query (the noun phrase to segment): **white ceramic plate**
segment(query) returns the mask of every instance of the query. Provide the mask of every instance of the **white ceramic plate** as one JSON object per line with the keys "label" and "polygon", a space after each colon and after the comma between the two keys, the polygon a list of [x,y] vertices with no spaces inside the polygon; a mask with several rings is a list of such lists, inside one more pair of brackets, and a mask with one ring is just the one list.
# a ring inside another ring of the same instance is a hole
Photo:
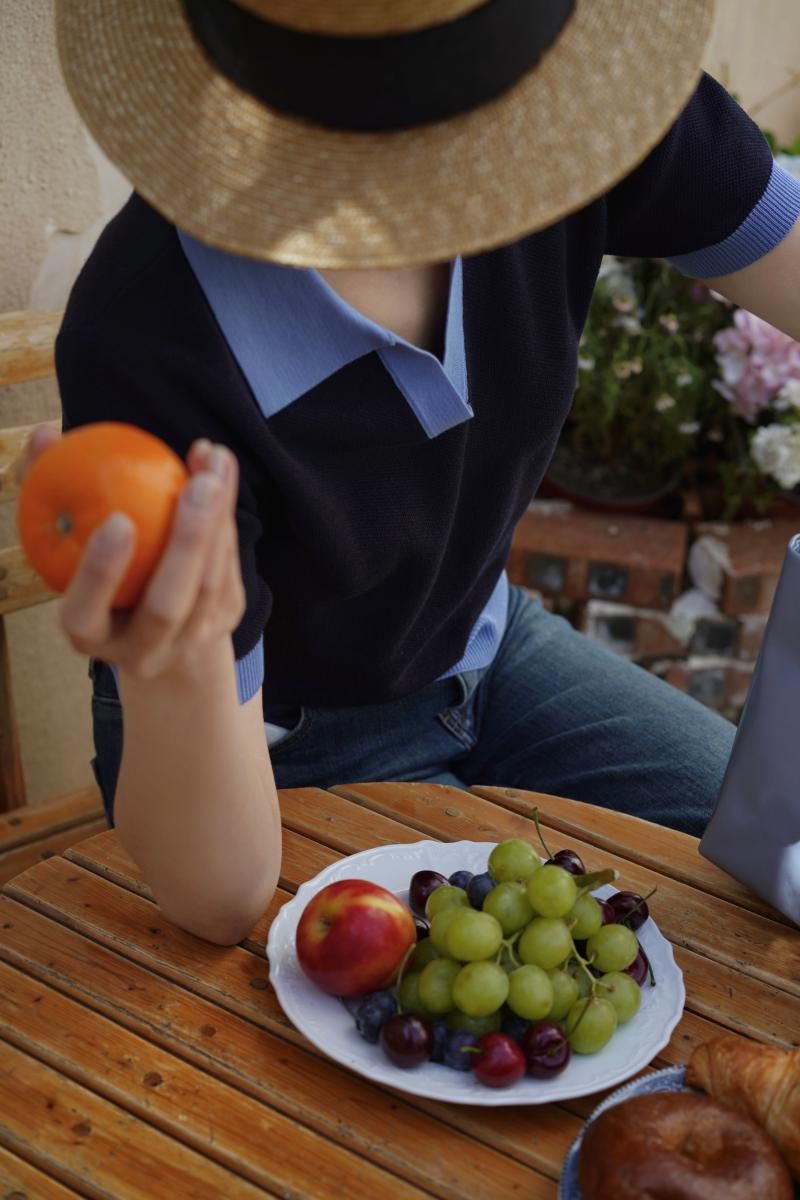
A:
{"label": "white ceramic plate", "polygon": [[[295,934],[301,913],[312,896],[332,882],[349,878],[367,879],[406,899],[410,879],[417,870],[432,869],[448,876],[460,868],[476,873],[485,871],[494,842],[423,842],[383,846],[356,854],[335,863],[301,886],[296,896],[282,907],[270,929],[267,948],[272,986],[287,1017],[321,1052],[357,1073],[406,1093],[456,1103],[496,1106],[546,1103],[590,1094],[622,1083],[647,1065],[667,1043],[682,1014],[685,998],[682,975],[674,960],[671,945],[660,933],[651,917],[637,933],[652,965],[658,986],[643,986],[641,1007],[634,1020],[619,1028],[609,1044],[599,1053],[588,1056],[575,1055],[562,1074],[548,1081],[526,1077],[510,1089],[492,1089],[478,1082],[470,1072],[459,1072],[431,1062],[404,1071],[391,1063],[378,1046],[367,1043],[357,1033],[353,1019],[339,1000],[318,989],[302,972],[295,953]],[[597,888],[598,897],[613,893],[614,887]]]}

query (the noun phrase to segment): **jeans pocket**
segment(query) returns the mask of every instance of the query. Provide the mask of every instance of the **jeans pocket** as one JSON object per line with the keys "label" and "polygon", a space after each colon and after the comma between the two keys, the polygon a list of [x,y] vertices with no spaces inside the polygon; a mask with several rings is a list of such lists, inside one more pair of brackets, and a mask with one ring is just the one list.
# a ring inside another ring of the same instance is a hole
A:
{"label": "jeans pocket", "polygon": [[287,751],[291,750],[306,737],[310,730],[311,724],[311,714],[309,708],[301,707],[296,721],[283,736],[269,746],[270,759],[274,760],[284,755]]}

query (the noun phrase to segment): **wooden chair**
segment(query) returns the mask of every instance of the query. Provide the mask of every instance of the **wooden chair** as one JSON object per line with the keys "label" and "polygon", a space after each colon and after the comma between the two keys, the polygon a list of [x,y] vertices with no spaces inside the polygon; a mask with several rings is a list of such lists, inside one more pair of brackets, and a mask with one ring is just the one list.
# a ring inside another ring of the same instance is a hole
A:
{"label": "wooden chair", "polygon": [[[0,839],[0,883],[41,857],[58,852],[73,841],[105,828],[102,805],[97,787],[82,789],[33,808],[27,806],[18,731],[13,696],[5,622],[8,613],[50,600],[55,595],[25,561],[20,545],[0,547],[0,815]],[[0,313],[0,386],[54,377],[54,341],[61,319],[61,312]],[[15,470],[34,425],[0,428],[0,503],[12,503],[17,497]],[[52,421],[53,428],[60,428],[60,421]]]}

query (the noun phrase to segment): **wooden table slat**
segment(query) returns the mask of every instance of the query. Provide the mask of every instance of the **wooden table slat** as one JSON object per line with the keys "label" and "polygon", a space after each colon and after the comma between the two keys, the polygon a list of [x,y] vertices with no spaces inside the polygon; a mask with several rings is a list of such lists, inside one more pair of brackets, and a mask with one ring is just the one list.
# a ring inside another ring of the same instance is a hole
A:
{"label": "wooden table slat", "polygon": [[[446,1124],[433,1123],[429,1112],[304,1050],[305,1040],[290,1026],[270,987],[258,993],[258,1008],[248,1022],[225,1008],[224,999],[209,986],[207,1000],[173,985],[176,981],[160,976],[7,897],[0,897],[0,929],[4,929],[0,950],[11,964],[22,966],[44,982],[220,1078],[386,1167],[448,1200],[463,1200],[465,1178],[474,1200],[495,1200],[496,1196],[553,1197],[552,1181],[534,1173],[534,1169],[547,1171],[554,1178],[580,1122],[548,1107],[535,1117],[536,1139],[531,1138],[532,1119],[522,1110],[513,1110],[507,1125],[510,1137],[516,1136],[519,1162],[508,1160],[486,1141],[492,1135],[481,1127],[482,1117],[441,1105]],[[456,1126],[461,1115],[468,1118],[477,1135],[474,1139]],[[425,1156],[423,1147],[435,1134],[436,1157]],[[263,1061],[253,1049],[263,1043]],[[119,930],[113,942],[119,948]]]}
{"label": "wooden table slat", "polygon": [[78,1193],[58,1182],[4,1148],[0,1145],[0,1195],[5,1200],[80,1200]]}
{"label": "wooden table slat", "polygon": [[77,830],[73,828],[60,831],[27,844],[22,845],[5,853],[0,853],[0,886],[36,863],[63,852],[79,837],[89,838],[107,829],[105,818],[99,818],[82,826]]}
{"label": "wooden table slat", "polygon": [[548,828],[563,832],[711,894],[749,910],[793,927],[790,920],[749,889],[699,853],[697,838],[654,824],[631,815],[564,798],[528,791],[496,787],[474,787],[471,792],[526,817],[534,806],[539,808],[542,821]]}
{"label": "wooden table slat", "polygon": [[[658,886],[658,894],[651,903],[651,911],[662,932],[670,940],[748,974],[795,996],[800,996],[800,939],[792,928],[703,892],[703,905],[698,904],[690,886],[560,832],[557,848],[572,848],[582,855],[589,870],[612,866],[620,872],[618,887],[645,893]],[[495,841],[514,836],[530,837],[531,820],[503,809],[477,795],[433,785],[397,785],[379,783],[342,786],[332,789],[339,795],[385,815],[390,811],[422,832],[446,841],[462,839]]]}
{"label": "wooden table slat", "polygon": [[270,1194],[148,1125],[9,1044],[0,1042],[3,1065],[3,1116],[0,1138],[8,1149],[88,1197],[121,1200],[161,1200],[190,1196],[195,1200],[260,1200]]}
{"label": "wooden table slat", "polygon": [[[8,884],[0,903],[0,999],[0,1057],[23,1053],[29,1104],[45,1087],[99,1106],[99,1156],[91,1164],[102,1173],[109,1133],[121,1118],[205,1165],[230,1174],[235,1186],[214,1195],[280,1194],[288,1198],[381,1195],[493,1200],[498,1196],[554,1200],[563,1156],[581,1122],[602,1098],[602,1093],[538,1108],[474,1109],[399,1095],[334,1065],[305,1041],[284,1016],[269,982],[264,945],[271,922],[300,884],[343,856],[381,844],[460,839],[494,841],[509,836],[536,837],[527,813],[538,803],[552,848],[576,848],[591,869],[611,865],[620,872],[619,886],[642,891],[659,884],[651,908],[662,932],[671,939],[687,985],[687,1008],[668,1044],[646,1070],[687,1059],[693,1048],[726,1028],[778,1045],[796,1043],[800,968],[800,940],[793,925],[697,854],[697,841],[627,816],[557,798],[509,789],[475,788],[472,793],[427,784],[364,784],[282,791],[283,861],[279,887],[267,911],[239,947],[214,947],[167,923],[114,833],[104,833],[32,867]],[[129,1191],[126,1151],[114,1192],[75,1168],[81,1134],[68,1147],[38,1135],[22,1144],[24,1105],[12,1098],[12,1120],[3,1124],[6,1105],[0,1101],[0,1141],[32,1170],[41,1168],[84,1196],[139,1200],[140,1191]],[[259,1161],[256,1147],[278,1143],[285,1152]],[[326,1155],[336,1164],[327,1189],[313,1186],[325,1172]],[[170,1180],[164,1196],[207,1195],[195,1189],[185,1193]],[[194,1170],[194,1160],[171,1160],[170,1168]]]}
{"label": "wooden table slat", "polygon": [[[675,948],[676,960],[686,976],[689,1008],[733,1031],[783,1045],[792,1045],[798,1040],[798,1022],[794,1002],[787,999],[786,993],[728,965],[712,962],[708,957],[681,946]],[[129,869],[137,872],[113,835],[101,835],[69,853],[101,873],[106,869],[112,852],[113,874],[118,880],[126,881]],[[276,909],[271,905],[243,945],[263,955],[268,929]],[[331,810],[336,814],[341,807],[353,803],[341,797],[331,797]],[[282,793],[282,801],[292,812],[296,792]],[[290,883],[293,891],[302,879],[291,879]],[[352,850],[363,848],[358,840]]]}
{"label": "wooden table slat", "polygon": [[[169,1053],[15,969],[0,962],[0,1037],[70,1078],[255,1183],[273,1193],[332,1199],[346,1194],[354,1200],[373,1200],[377,1194],[388,1193],[400,1200],[418,1200],[430,1194],[352,1155],[349,1151]],[[253,1070],[265,1072],[271,1068],[267,1043],[252,1046]],[[209,1123],[209,1112],[214,1112],[213,1128]]]}

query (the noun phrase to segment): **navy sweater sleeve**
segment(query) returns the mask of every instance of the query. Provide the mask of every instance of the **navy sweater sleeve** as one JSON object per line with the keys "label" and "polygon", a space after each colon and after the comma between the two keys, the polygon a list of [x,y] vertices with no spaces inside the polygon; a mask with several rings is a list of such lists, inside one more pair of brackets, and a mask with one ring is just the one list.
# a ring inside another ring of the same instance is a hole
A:
{"label": "navy sweater sleeve", "polygon": [[[168,281],[175,272],[164,270],[164,261],[147,265],[117,288],[113,278],[97,279],[95,263],[120,264],[114,253],[96,255],[76,283],[56,345],[56,366],[61,398],[63,431],[99,420],[129,421],[161,438],[184,460],[193,440],[203,437],[229,445],[235,441],[225,415],[234,395],[248,390],[232,357],[220,352],[221,341],[209,312],[185,313],[186,303],[196,292],[181,286],[181,311],[175,311]],[[264,667],[259,644],[272,607],[272,592],[258,571],[256,548],[262,533],[256,473],[239,453],[240,485],[236,514],[241,568],[246,595],[246,613],[233,635],[241,700],[258,691]],[[94,299],[88,320],[81,293],[87,289]],[[148,273],[152,268],[162,286],[148,289]],[[102,237],[113,241],[114,221]],[[249,660],[244,679],[241,660]],[[96,302],[98,293],[106,298],[103,306]],[[191,342],[184,331],[193,328]],[[250,397],[241,395],[241,402],[247,405]],[[199,334],[205,324],[207,337]]]}
{"label": "navy sweater sleeve", "polygon": [[704,73],[698,87],[666,135],[642,163],[606,196],[607,252],[615,255],[674,258],[716,245],[733,235],[758,205],[769,184],[773,166],[771,151],[760,129],[720,84]]}

